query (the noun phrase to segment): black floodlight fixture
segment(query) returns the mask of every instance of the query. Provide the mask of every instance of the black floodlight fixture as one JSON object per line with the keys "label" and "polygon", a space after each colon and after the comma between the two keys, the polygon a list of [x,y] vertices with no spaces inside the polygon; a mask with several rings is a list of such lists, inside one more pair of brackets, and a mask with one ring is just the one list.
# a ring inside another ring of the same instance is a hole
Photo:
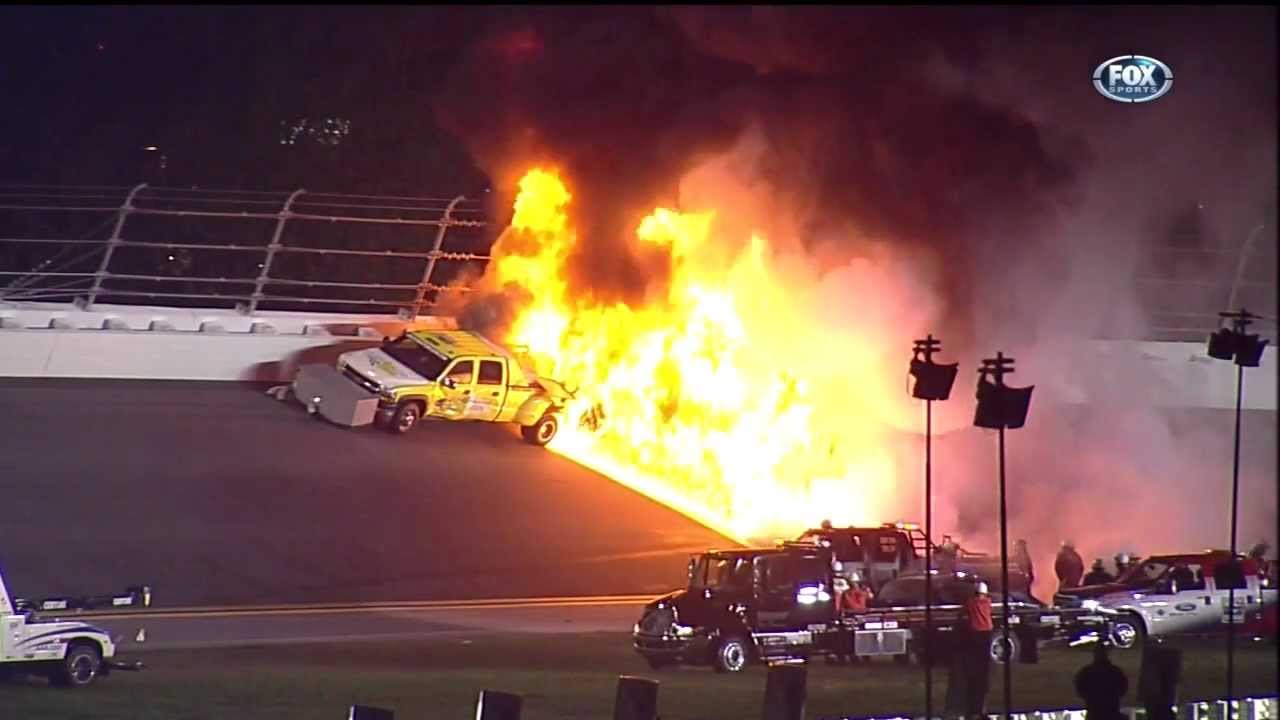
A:
{"label": "black floodlight fixture", "polygon": [[1231,321],[1232,326],[1219,329],[1209,336],[1207,344],[1207,354],[1214,359],[1225,360],[1232,360],[1241,367],[1258,367],[1269,340],[1261,339],[1259,335],[1246,333],[1247,326],[1260,317],[1242,308],[1237,312],[1222,312],[1218,314],[1222,319]]}
{"label": "black floodlight fixture", "polygon": [[940,341],[930,334],[923,340],[914,340],[913,358],[910,363],[910,373],[916,381],[912,391],[912,398],[933,401],[942,401],[948,399],[958,372],[958,363],[940,364],[932,362],[933,353],[940,351]]}
{"label": "black floodlight fixture", "polygon": [[1207,345],[1207,353],[1212,358],[1222,360],[1232,360],[1235,354],[1236,334],[1229,328],[1223,328],[1212,333],[1209,337]]}
{"label": "black floodlight fixture", "polygon": [[[996,358],[983,359],[976,396],[978,401],[974,422],[975,426],[990,429],[1017,429],[1024,426],[1027,418],[1033,387],[1015,388],[1004,385],[1003,375],[1014,372],[1013,367],[1014,360],[998,352]],[[988,375],[994,376],[994,382],[988,379]]]}

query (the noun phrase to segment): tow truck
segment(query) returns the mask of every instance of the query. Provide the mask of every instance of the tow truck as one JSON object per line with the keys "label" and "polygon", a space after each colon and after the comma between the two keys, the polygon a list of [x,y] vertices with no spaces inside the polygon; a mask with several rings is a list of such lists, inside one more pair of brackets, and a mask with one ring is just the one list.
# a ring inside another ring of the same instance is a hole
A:
{"label": "tow truck", "polygon": [[47,676],[53,685],[70,688],[81,688],[91,685],[99,675],[108,675],[112,670],[135,671],[143,669],[141,664],[116,661],[116,643],[107,631],[85,622],[61,618],[62,614],[101,609],[114,611],[150,607],[151,590],[143,585],[130,587],[122,594],[70,597],[53,597],[35,600],[22,599],[10,595],[2,574],[0,577],[0,673],[27,673]]}
{"label": "tow truck", "polygon": [[[803,662],[822,656],[892,657],[904,663],[914,654],[925,663],[940,660],[952,644],[945,639],[954,636],[960,617],[963,587],[973,591],[975,577],[959,573],[947,583],[938,578],[935,588],[944,592],[933,606],[931,622],[935,635],[926,636],[924,596],[915,604],[882,603],[857,613],[837,614],[833,597],[834,579],[833,559],[830,549],[806,543],[786,543],[776,547],[707,552],[690,559],[687,587],[648,602],[633,630],[633,647],[654,669],[680,664],[711,665],[717,672],[738,673],[753,663]],[[1015,647],[1007,648],[993,640],[993,659],[1037,663],[1039,644],[1045,641],[1077,642],[1104,637],[1108,630],[1106,612],[1050,609],[1027,598],[1011,603],[1011,623]],[[918,581],[923,588],[923,577],[905,576],[885,585],[886,595],[894,585]],[[998,624],[1003,612],[999,602],[992,611]]]}
{"label": "tow truck", "polygon": [[[1117,647],[1129,648],[1141,645],[1148,636],[1158,641],[1175,635],[1206,635],[1226,632],[1229,617],[1235,632],[1258,637],[1276,637],[1280,592],[1268,574],[1261,574],[1258,562],[1238,554],[1232,563],[1230,550],[1205,550],[1201,552],[1151,556],[1136,564],[1113,583],[1060,590],[1055,596],[1055,605],[1065,608],[1105,609],[1117,613],[1112,640]],[[1230,603],[1234,588],[1234,606]]]}
{"label": "tow truck", "polygon": [[[461,330],[410,331],[384,341],[380,347],[348,352],[339,356],[335,366],[312,364],[302,366],[291,384],[274,387],[268,391],[282,401],[290,394],[310,411],[338,425],[353,427],[376,424],[395,434],[407,433],[425,417],[460,420],[519,424],[523,440],[541,447],[555,438],[574,393],[558,382],[538,375],[528,354],[505,348],[476,332]],[[579,418],[580,425],[593,429],[599,418],[594,407]]]}

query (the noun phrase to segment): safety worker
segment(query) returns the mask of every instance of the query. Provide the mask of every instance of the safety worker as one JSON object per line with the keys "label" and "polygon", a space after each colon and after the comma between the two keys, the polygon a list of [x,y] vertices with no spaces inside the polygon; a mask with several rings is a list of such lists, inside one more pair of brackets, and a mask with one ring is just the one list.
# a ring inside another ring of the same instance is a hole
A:
{"label": "safety worker", "polygon": [[[853,571],[838,603],[838,607],[842,612],[850,614],[867,610],[873,597],[872,593],[866,586],[859,573]],[[848,657],[851,663],[865,662],[870,664],[871,656],[859,656],[855,654]]]}
{"label": "safety worker", "polygon": [[1106,584],[1114,581],[1114,577],[1109,574],[1105,569],[1103,559],[1097,558],[1093,563],[1089,573],[1085,575],[1082,582],[1086,586]]}
{"label": "safety worker", "polygon": [[1028,550],[1027,541],[1024,539],[1018,539],[1015,544],[1014,560],[1017,567],[1024,573],[1027,578],[1027,589],[1029,593],[1034,585],[1034,572],[1032,560]]}
{"label": "safety worker", "polygon": [[859,573],[853,572],[844,595],[842,606],[847,612],[866,611],[873,596],[866,586]]}
{"label": "safety worker", "polygon": [[1118,720],[1122,717],[1120,709],[1120,701],[1128,689],[1128,681],[1123,671],[1111,662],[1108,656],[1108,645],[1100,641],[1095,644],[1093,662],[1081,669],[1075,677],[1075,688],[1077,693],[1085,702],[1087,720]]}
{"label": "safety worker", "polygon": [[1269,549],[1269,544],[1264,541],[1261,541],[1253,546],[1249,551],[1248,556],[1260,564],[1264,563],[1266,555]]}
{"label": "safety worker", "polygon": [[1116,577],[1120,578],[1133,566],[1133,557],[1128,553],[1122,552],[1115,555],[1114,560],[1116,567]]}
{"label": "safety worker", "polygon": [[1074,544],[1071,540],[1064,540],[1055,562],[1055,570],[1059,583],[1059,589],[1079,587],[1084,571],[1083,560],[1075,549]]}
{"label": "safety worker", "polygon": [[940,575],[949,576],[955,573],[958,553],[958,545],[950,535],[944,535],[942,542],[937,551],[937,568]]}
{"label": "safety worker", "polygon": [[[842,575],[837,573],[833,579],[834,601],[836,618],[840,619],[847,611],[845,598],[850,586],[848,579]],[[856,657],[856,655],[847,655],[840,651],[827,656],[827,665],[844,664],[851,657]]]}
{"label": "safety worker", "polygon": [[993,633],[992,604],[986,582],[978,582],[974,593],[965,603],[965,623],[962,643],[963,653],[967,666],[966,716],[970,718],[980,718],[985,716],[985,703],[989,685],[991,658],[991,646]]}

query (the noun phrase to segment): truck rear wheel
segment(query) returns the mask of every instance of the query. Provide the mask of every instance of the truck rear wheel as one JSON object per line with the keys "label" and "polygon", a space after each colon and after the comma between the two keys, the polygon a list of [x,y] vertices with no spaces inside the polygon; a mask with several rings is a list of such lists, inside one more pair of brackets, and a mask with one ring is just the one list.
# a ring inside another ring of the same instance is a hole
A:
{"label": "truck rear wheel", "polygon": [[750,651],[745,639],[735,634],[724,638],[716,648],[712,660],[713,667],[716,672],[727,673],[734,673],[743,671],[748,664]]}
{"label": "truck rear wheel", "polygon": [[101,654],[96,647],[86,644],[79,644],[70,648],[62,663],[55,671],[52,678],[53,684],[61,687],[74,688],[80,688],[90,686],[98,674],[101,667]]}
{"label": "truck rear wheel", "polygon": [[1010,632],[1008,638],[1008,647],[1005,646],[1003,632],[997,631],[992,634],[990,649],[990,654],[993,662],[999,664],[1006,662],[1016,662],[1021,654],[1021,640],[1016,633]]}
{"label": "truck rear wheel", "polygon": [[536,446],[545,446],[554,438],[558,430],[558,421],[554,414],[546,414],[535,424],[521,427],[521,434],[524,440]]}
{"label": "truck rear wheel", "polygon": [[394,434],[404,434],[413,428],[421,418],[423,411],[421,404],[415,401],[406,401],[398,406],[386,427],[388,431]]}

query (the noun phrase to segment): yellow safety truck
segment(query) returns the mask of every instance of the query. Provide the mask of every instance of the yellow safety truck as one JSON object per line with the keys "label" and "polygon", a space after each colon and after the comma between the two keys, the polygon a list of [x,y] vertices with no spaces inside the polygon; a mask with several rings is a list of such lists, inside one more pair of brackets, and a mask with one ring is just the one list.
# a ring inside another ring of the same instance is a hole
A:
{"label": "yellow safety truck", "polygon": [[289,389],[309,411],[344,426],[379,425],[394,433],[406,433],[424,417],[519,424],[524,440],[543,447],[555,437],[573,394],[558,382],[537,375],[527,355],[514,352],[470,330],[424,330],[407,332],[377,347],[341,354],[334,368],[327,365],[303,365]]}

